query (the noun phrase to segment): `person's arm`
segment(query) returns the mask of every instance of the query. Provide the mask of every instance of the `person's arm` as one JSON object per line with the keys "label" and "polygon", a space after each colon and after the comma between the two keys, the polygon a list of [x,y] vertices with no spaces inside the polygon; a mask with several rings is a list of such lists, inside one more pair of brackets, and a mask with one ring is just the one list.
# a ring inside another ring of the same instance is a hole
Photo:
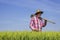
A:
{"label": "person's arm", "polygon": [[44,27],[47,25],[47,20],[44,20],[43,28]]}
{"label": "person's arm", "polygon": [[45,27],[47,24],[47,20],[42,18],[43,17],[39,17],[40,20],[44,20],[43,23],[42,27]]}
{"label": "person's arm", "polygon": [[34,28],[33,22],[33,18],[31,18],[29,27],[33,30]]}
{"label": "person's arm", "polygon": [[38,26],[37,25],[36,20],[33,18],[31,18],[30,24],[30,28],[33,30],[38,31],[38,29],[34,27]]}

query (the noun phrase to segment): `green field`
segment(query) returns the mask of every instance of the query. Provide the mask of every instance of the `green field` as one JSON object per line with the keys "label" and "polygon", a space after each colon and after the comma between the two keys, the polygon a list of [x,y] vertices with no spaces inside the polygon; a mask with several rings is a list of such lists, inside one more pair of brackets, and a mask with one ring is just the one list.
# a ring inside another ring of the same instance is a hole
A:
{"label": "green field", "polygon": [[60,32],[29,32],[26,31],[22,32],[0,32],[0,40],[60,40]]}

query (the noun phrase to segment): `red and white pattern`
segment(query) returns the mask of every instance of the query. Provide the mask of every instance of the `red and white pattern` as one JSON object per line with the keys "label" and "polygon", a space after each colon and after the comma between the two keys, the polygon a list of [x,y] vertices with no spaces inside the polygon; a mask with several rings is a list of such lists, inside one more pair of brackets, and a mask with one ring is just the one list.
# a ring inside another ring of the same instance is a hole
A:
{"label": "red and white pattern", "polygon": [[38,17],[34,16],[33,18],[32,16],[30,23],[30,27],[33,29],[37,29],[41,30],[44,24],[43,20],[40,20]]}

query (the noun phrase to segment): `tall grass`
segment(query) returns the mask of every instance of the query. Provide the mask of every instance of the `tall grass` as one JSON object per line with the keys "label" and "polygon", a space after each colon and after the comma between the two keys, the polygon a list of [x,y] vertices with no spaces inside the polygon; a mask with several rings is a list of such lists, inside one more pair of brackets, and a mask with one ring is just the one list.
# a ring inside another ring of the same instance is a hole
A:
{"label": "tall grass", "polygon": [[60,40],[60,32],[29,32],[23,31],[25,32],[0,32],[0,40]]}

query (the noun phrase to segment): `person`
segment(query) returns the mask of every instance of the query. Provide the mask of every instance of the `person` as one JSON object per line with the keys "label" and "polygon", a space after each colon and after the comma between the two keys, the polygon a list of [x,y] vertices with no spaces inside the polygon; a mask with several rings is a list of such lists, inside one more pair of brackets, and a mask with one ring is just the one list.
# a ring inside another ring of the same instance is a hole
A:
{"label": "person", "polygon": [[42,27],[45,27],[47,23],[47,20],[43,20],[41,16],[43,13],[44,12],[40,10],[36,10],[38,11],[33,15],[31,15],[30,26],[30,27],[32,30],[33,31],[42,31]]}

